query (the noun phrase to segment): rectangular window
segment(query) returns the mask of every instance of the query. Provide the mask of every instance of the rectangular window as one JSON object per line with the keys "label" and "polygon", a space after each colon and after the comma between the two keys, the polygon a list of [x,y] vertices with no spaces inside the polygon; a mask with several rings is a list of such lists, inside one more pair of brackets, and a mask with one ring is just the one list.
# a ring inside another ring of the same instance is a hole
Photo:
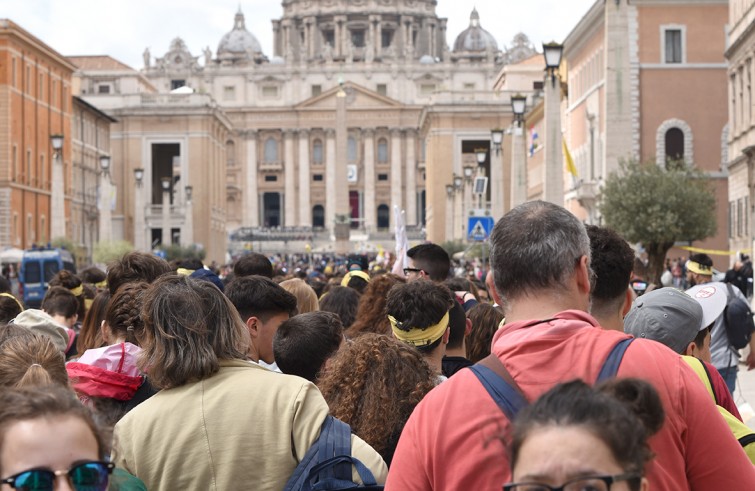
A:
{"label": "rectangular window", "polygon": [[383,48],[387,48],[391,46],[393,37],[393,31],[389,30],[382,30],[381,33],[381,47]]}
{"label": "rectangular window", "polygon": [[269,86],[263,86],[262,89],[262,96],[266,98],[277,98],[279,94],[279,90],[278,86],[273,86],[267,85]]}
{"label": "rectangular window", "polygon": [[475,90],[475,84],[473,83],[464,83],[464,90]]}
{"label": "rectangular window", "polygon": [[224,86],[223,89],[223,100],[226,101],[234,101],[235,99],[235,86]]}
{"label": "rectangular window", "polygon": [[16,66],[16,61],[15,57],[12,58],[11,69],[11,84],[13,87],[17,87]]}
{"label": "rectangular window", "polygon": [[38,92],[37,96],[39,99],[43,99],[43,95],[44,91],[43,86],[44,88],[44,79],[43,74],[39,74]]}
{"label": "rectangular window", "polygon": [[743,198],[744,203],[743,207],[744,215],[743,219],[744,223],[744,235],[749,238],[750,235],[750,221],[749,219],[750,215],[749,204],[749,200],[747,196]]}
{"label": "rectangular window", "polygon": [[682,48],[683,50],[682,29],[667,29],[664,31],[665,49],[665,56],[664,63],[682,63],[683,59],[683,55]]}
{"label": "rectangular window", "polygon": [[311,96],[314,97],[319,96],[322,92],[322,86],[318,84],[311,86]]}
{"label": "rectangular window", "polygon": [[323,175],[321,174],[314,174],[313,177],[313,181],[323,181]]}
{"label": "rectangular window", "polygon": [[730,201],[729,203],[728,226],[729,234],[729,238],[734,238],[735,207],[734,202]]}
{"label": "rectangular window", "polygon": [[277,182],[277,175],[266,175],[265,178],[265,182]]}
{"label": "rectangular window", "polygon": [[737,200],[737,204],[736,217],[737,217],[736,224],[736,236],[741,238],[742,234],[742,200],[741,198]]}
{"label": "rectangular window", "polygon": [[98,85],[98,93],[101,94],[109,94],[110,92],[110,85],[104,84],[100,84],[102,85]]}
{"label": "rectangular window", "polygon": [[186,85],[186,81],[182,79],[173,79],[175,80],[171,80],[171,90],[174,90],[182,87]]}
{"label": "rectangular window", "polygon": [[17,157],[17,146],[13,145],[12,151],[11,172],[11,179],[15,181],[17,176],[18,169],[17,164],[18,166]]}
{"label": "rectangular window", "polygon": [[378,174],[378,181],[388,181],[388,174],[380,173],[382,174]]}
{"label": "rectangular window", "polygon": [[25,90],[27,93],[31,93],[31,68],[28,64],[26,67],[26,71]]}
{"label": "rectangular window", "polygon": [[432,94],[436,89],[436,85],[434,84],[421,84],[420,87],[420,95],[427,96],[432,95]]}
{"label": "rectangular window", "polygon": [[351,30],[351,40],[354,47],[359,48],[363,48],[365,45],[365,30]]}
{"label": "rectangular window", "polygon": [[324,43],[329,45],[333,48],[335,43],[334,41],[335,37],[334,32],[333,30],[323,30],[322,33]]}
{"label": "rectangular window", "polygon": [[32,178],[31,169],[32,165],[31,154],[31,150],[27,150],[26,157],[25,167],[26,169],[26,176],[25,183],[28,184],[31,182],[31,176]]}
{"label": "rectangular window", "polygon": [[381,95],[383,96],[387,96],[387,84],[377,84],[377,87],[376,92]]}

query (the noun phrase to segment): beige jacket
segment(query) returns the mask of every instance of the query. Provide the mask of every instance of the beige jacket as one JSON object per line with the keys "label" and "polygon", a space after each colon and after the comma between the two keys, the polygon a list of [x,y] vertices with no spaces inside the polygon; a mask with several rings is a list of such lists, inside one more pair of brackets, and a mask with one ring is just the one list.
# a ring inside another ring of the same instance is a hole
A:
{"label": "beige jacket", "polygon": [[[186,489],[197,490],[218,490],[247,489],[280,491],[301,459],[318,436],[322,424],[328,413],[328,406],[317,388],[305,379],[272,372],[255,364],[240,360],[222,361],[220,371],[208,379],[160,392],[128,413],[115,427],[113,460],[117,465],[140,478],[151,491]],[[379,483],[385,483],[387,467],[377,452],[357,436],[352,436],[352,454],[370,469]]]}

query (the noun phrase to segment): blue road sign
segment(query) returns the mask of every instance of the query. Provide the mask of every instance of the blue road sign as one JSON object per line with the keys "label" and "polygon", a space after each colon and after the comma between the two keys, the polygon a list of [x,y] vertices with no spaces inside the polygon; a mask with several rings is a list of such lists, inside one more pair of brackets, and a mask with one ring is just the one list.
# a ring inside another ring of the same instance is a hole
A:
{"label": "blue road sign", "polygon": [[468,220],[468,225],[467,229],[468,233],[468,240],[479,241],[484,241],[488,239],[494,225],[494,221],[492,217],[488,216],[470,216]]}

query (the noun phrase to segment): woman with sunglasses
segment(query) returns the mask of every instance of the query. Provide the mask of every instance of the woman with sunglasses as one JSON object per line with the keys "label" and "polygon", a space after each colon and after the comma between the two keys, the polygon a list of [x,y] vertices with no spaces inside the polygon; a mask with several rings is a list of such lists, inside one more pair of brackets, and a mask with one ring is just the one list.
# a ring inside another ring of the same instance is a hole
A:
{"label": "woman with sunglasses", "polygon": [[594,389],[580,380],[557,385],[520,413],[515,421],[510,445],[512,482],[503,487],[504,491],[581,491],[587,489],[594,491],[647,491],[648,482],[644,475],[646,465],[653,456],[646,441],[663,426],[664,413],[659,396],[651,385],[639,379],[614,379]]}
{"label": "woman with sunglasses", "polygon": [[115,465],[105,461],[105,446],[103,438],[87,409],[82,405],[72,391],[59,387],[49,386],[43,390],[7,389],[0,391],[0,490],[35,491],[71,490],[80,491],[103,491],[108,489],[109,476]]}

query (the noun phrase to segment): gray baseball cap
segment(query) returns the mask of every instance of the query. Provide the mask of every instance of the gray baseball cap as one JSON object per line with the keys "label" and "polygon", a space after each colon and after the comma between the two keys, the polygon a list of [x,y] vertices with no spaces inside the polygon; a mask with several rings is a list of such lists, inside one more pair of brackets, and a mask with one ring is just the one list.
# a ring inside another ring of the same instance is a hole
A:
{"label": "gray baseball cap", "polygon": [[671,287],[666,287],[649,292],[637,298],[624,320],[624,331],[636,338],[643,338],[655,340],[667,346],[677,353],[683,353],[689,343],[693,341],[701,329],[703,310],[700,304],[687,294]]}

